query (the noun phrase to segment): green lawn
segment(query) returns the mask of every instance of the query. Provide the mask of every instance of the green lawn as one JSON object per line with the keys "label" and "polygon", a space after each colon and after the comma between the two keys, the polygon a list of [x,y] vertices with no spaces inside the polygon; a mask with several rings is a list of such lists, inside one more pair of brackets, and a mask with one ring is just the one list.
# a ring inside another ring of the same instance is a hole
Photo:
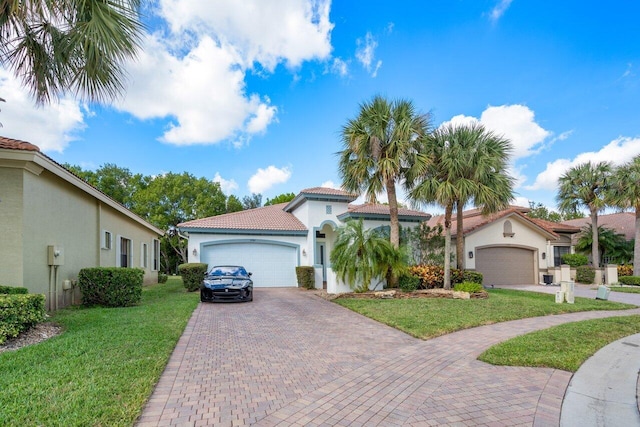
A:
{"label": "green lawn", "polygon": [[632,287],[631,287],[612,286],[611,288],[610,286],[611,291],[617,292],[630,293],[640,293],[640,286]]}
{"label": "green lawn", "polygon": [[598,310],[615,310],[632,308],[636,306],[608,301],[583,298],[575,298],[575,304],[555,304],[555,295],[523,291],[500,289],[491,289],[489,299],[463,300],[419,298],[413,299],[372,299],[340,298],[333,301],[343,306],[419,338],[426,339],[463,329],[499,322],[524,318],[581,311]]}
{"label": "green lawn", "polygon": [[51,320],[63,326],[66,331],[61,335],[36,345],[0,354],[0,425],[47,426],[131,426],[140,413],[199,300],[197,293],[187,293],[180,278],[170,278],[166,284],[145,287],[141,305],[127,308],[72,308],[59,311]]}
{"label": "green lawn", "polygon": [[633,334],[640,333],[640,316],[636,315],[591,320],[565,324],[517,337],[492,347],[482,354],[478,359],[497,365],[547,367],[560,369],[575,372],[583,362],[601,348],[614,341]]}

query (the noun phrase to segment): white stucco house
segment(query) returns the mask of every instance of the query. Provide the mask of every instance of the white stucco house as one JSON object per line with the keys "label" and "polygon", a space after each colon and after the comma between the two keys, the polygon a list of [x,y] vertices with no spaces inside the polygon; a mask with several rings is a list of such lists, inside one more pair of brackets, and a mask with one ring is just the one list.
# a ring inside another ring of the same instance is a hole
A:
{"label": "white stucco house", "polygon": [[[561,265],[561,255],[571,252],[571,236],[580,231],[578,227],[531,218],[525,215],[530,210],[524,207],[513,206],[485,217],[477,208],[463,212],[464,269],[477,271],[483,274],[483,285],[494,285],[537,284],[543,282],[543,275],[550,274],[554,276],[554,283],[560,281],[555,268]],[[441,215],[430,218],[428,225],[433,226],[444,223],[444,217]],[[452,226],[452,241],[454,246],[457,237],[455,214]]]}
{"label": "white stucco house", "polygon": [[[180,231],[188,235],[189,261],[206,263],[210,266],[227,264],[243,265],[251,272],[255,287],[297,287],[295,266],[314,266],[316,288],[324,288],[330,293],[350,292],[351,288],[337,280],[328,258],[336,238],[336,229],[348,219],[363,219],[365,226],[369,228],[389,226],[389,209],[387,205],[375,204],[351,205],[357,196],[344,191],[330,188],[316,187],[302,190],[291,202],[190,221],[177,225]],[[430,214],[408,209],[399,209],[400,227],[413,227],[430,218]]]}

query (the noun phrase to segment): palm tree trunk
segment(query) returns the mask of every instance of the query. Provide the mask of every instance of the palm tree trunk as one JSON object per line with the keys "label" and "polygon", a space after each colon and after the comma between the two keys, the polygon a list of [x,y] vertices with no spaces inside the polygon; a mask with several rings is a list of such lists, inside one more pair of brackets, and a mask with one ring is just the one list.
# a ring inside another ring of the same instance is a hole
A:
{"label": "palm tree trunk", "polygon": [[598,268],[600,267],[599,246],[599,240],[597,219],[597,210],[592,208],[590,211],[591,220],[592,228],[592,259],[593,267]]}
{"label": "palm tree trunk", "polygon": [[640,276],[640,205],[636,205],[635,210],[635,232],[634,255],[634,259],[633,276]]}
{"label": "palm tree trunk", "polygon": [[451,203],[446,206],[445,211],[445,243],[444,256],[445,254],[444,263],[444,289],[451,289],[451,282],[450,278],[451,274],[450,269],[451,271],[451,222],[453,207]]}
{"label": "palm tree trunk", "polygon": [[399,227],[398,208],[397,198],[395,184],[395,180],[391,178],[387,178],[386,183],[386,188],[389,206],[390,214],[390,241],[393,247],[397,249],[400,245]]}
{"label": "palm tree trunk", "polygon": [[457,268],[461,270],[465,268],[464,248],[463,225],[463,212],[464,204],[461,200],[457,200],[457,218],[456,247],[456,254]]}

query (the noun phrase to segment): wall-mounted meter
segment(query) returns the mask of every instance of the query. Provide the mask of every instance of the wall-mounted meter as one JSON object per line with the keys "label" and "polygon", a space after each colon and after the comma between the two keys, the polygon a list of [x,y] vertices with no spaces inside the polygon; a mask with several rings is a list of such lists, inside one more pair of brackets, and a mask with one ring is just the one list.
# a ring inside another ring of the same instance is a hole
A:
{"label": "wall-mounted meter", "polygon": [[64,264],[64,252],[62,247],[60,246],[49,245],[47,248],[48,258],[48,265],[53,266],[58,266]]}

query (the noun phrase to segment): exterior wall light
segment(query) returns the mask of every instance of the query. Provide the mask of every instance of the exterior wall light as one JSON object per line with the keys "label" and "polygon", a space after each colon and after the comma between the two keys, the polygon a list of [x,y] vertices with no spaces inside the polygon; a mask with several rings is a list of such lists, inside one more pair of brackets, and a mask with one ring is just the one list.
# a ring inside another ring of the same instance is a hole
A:
{"label": "exterior wall light", "polygon": [[468,257],[471,259],[472,259],[474,255],[473,251],[469,251],[468,253]]}

